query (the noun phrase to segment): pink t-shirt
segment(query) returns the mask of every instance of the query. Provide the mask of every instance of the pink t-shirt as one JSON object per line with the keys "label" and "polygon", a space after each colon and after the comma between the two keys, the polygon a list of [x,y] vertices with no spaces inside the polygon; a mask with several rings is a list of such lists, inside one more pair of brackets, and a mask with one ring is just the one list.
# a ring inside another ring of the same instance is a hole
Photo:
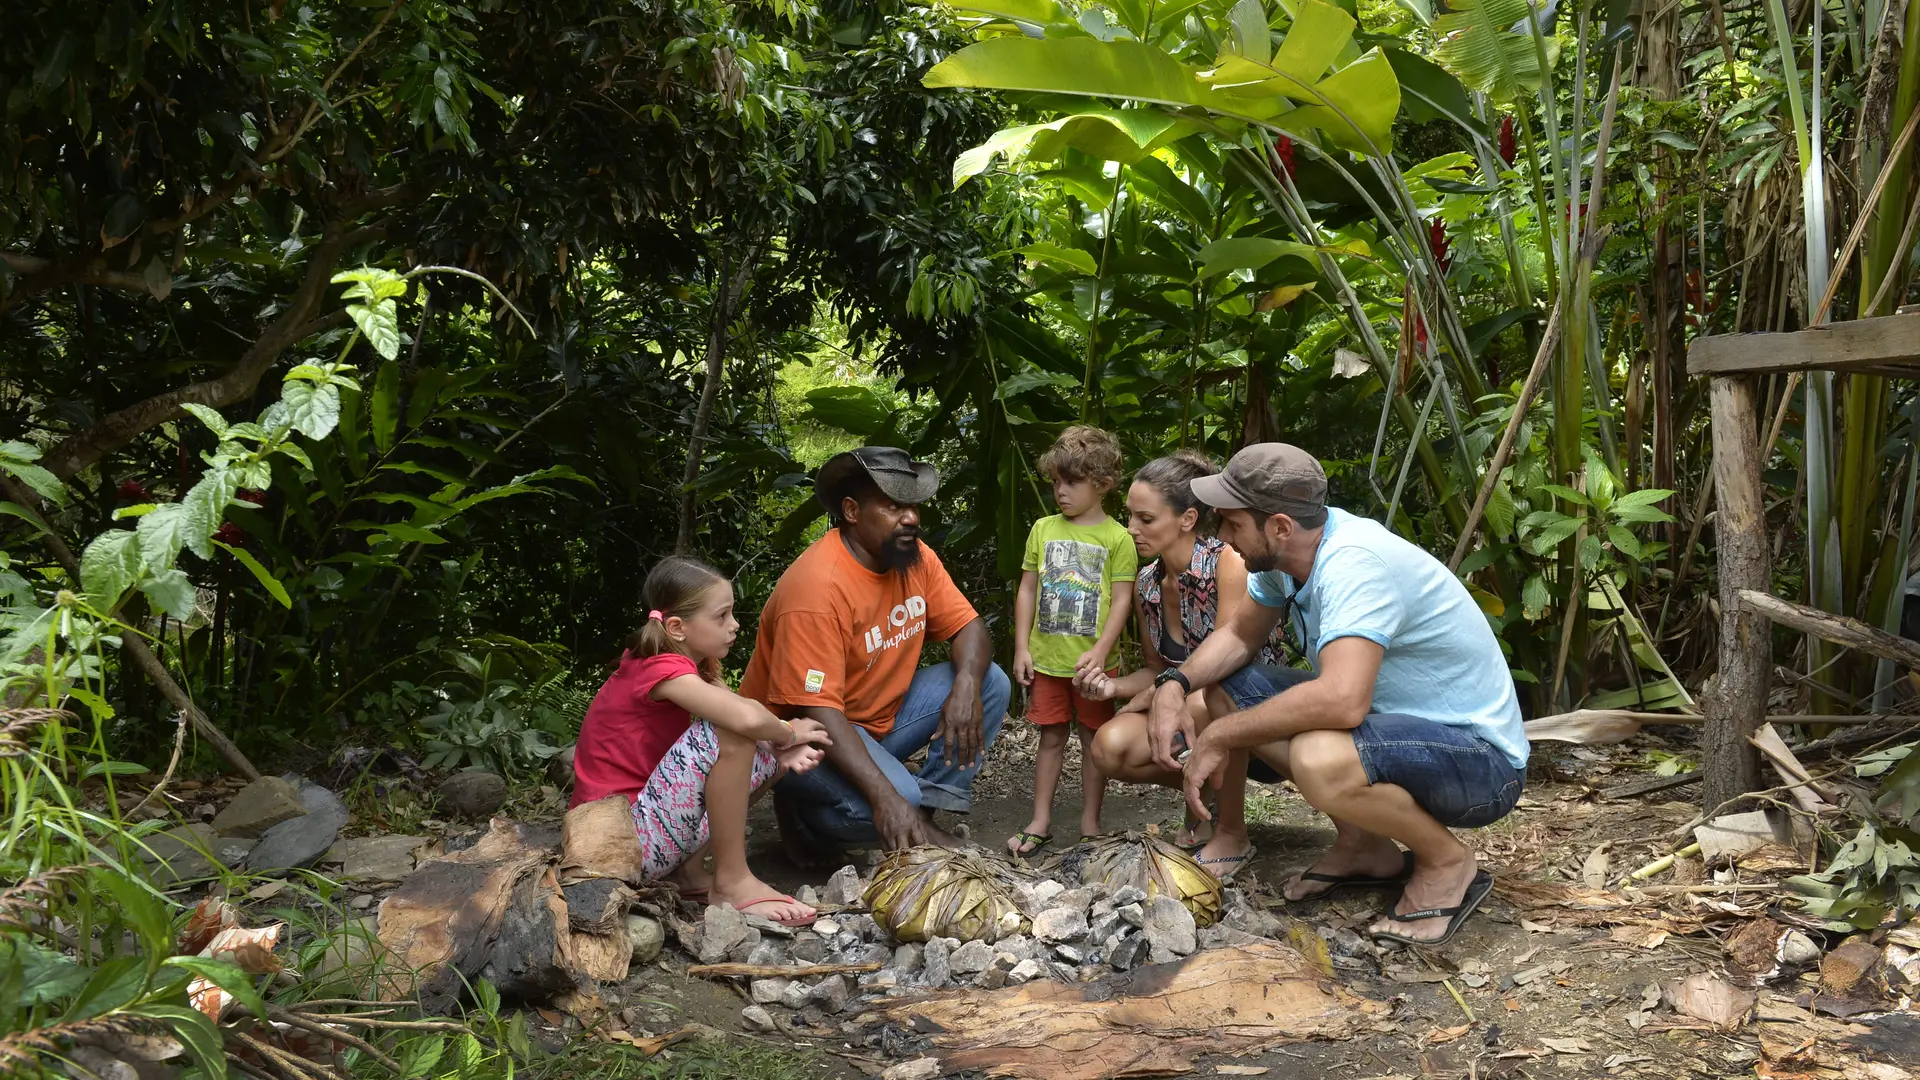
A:
{"label": "pink t-shirt", "polygon": [[698,676],[698,668],[690,658],[672,652],[641,659],[626,656],[596,695],[585,714],[574,756],[575,785],[569,808],[618,794],[634,797],[641,792],[663,756],[691,725],[691,713],[670,701],[653,699],[649,696],[661,682],[684,675]]}

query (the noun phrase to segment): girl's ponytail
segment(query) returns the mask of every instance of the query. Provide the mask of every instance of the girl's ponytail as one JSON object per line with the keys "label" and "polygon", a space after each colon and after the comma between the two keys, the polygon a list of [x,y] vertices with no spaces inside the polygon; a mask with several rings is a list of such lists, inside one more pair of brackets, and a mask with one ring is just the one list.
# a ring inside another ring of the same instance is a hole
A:
{"label": "girl's ponytail", "polygon": [[[728,579],[713,567],[694,559],[676,556],[661,560],[649,574],[643,588],[645,601],[649,609],[647,621],[624,642],[626,655],[637,660],[665,653],[676,653],[692,657],[681,643],[675,641],[666,629],[666,620],[673,617],[690,618],[695,614],[715,587],[727,583]],[[716,684],[723,682],[718,659],[708,658],[696,661],[703,677]]]}

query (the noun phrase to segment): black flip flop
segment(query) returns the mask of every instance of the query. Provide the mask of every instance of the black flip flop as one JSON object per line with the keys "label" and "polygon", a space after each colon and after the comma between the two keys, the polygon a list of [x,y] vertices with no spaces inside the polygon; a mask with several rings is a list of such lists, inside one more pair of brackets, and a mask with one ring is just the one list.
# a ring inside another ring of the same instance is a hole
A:
{"label": "black flip flop", "polygon": [[1300,881],[1329,883],[1330,887],[1289,903],[1301,903],[1326,898],[1344,889],[1392,888],[1402,886],[1411,878],[1415,865],[1415,857],[1411,851],[1403,852],[1404,858],[1403,867],[1399,873],[1385,877],[1377,877],[1366,875],[1331,875],[1308,871],[1300,874]]}
{"label": "black flip flop", "polygon": [[1471,914],[1492,891],[1493,879],[1487,871],[1481,869],[1470,883],[1460,904],[1452,907],[1427,909],[1404,914],[1395,913],[1390,910],[1387,917],[1402,922],[1445,918],[1450,920],[1445,933],[1437,939],[1421,940],[1386,931],[1369,931],[1371,937],[1378,941],[1390,941],[1408,945],[1428,947],[1445,944],[1453,937]]}

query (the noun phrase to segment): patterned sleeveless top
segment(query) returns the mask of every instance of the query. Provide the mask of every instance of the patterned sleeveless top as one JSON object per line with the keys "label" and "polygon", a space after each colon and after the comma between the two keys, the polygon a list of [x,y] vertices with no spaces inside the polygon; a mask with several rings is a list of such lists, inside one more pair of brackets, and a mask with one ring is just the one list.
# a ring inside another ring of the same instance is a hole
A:
{"label": "patterned sleeveless top", "polygon": [[[1219,608],[1217,569],[1218,558],[1227,545],[1216,537],[1205,536],[1196,539],[1190,565],[1178,578],[1182,637],[1188,654],[1214,631]],[[1139,568],[1136,593],[1144,620],[1147,640],[1171,663],[1183,662],[1166,655],[1165,646],[1172,642],[1165,629],[1161,587],[1163,570],[1162,560],[1157,558]],[[1276,627],[1272,638],[1250,662],[1259,664],[1280,665],[1285,664],[1284,627]]]}

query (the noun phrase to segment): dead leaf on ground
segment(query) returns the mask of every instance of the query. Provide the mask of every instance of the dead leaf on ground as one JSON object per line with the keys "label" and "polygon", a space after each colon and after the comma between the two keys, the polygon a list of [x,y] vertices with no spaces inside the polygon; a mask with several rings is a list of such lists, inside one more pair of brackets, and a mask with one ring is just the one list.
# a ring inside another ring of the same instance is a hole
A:
{"label": "dead leaf on ground", "polygon": [[1264,1075],[1270,1071],[1269,1067],[1263,1066],[1253,1066],[1229,1064],[1215,1066],[1215,1072],[1220,1075],[1247,1076],[1253,1076]]}
{"label": "dead leaf on ground", "polygon": [[1670,932],[1664,928],[1652,925],[1638,924],[1622,924],[1613,927],[1609,938],[1612,942],[1637,948],[1649,950],[1657,948],[1669,938]]}
{"label": "dead leaf on ground", "polygon": [[637,1037],[626,1031],[614,1031],[609,1036],[610,1040],[632,1046],[647,1056],[654,1056],[668,1047],[693,1037],[700,1029],[696,1027],[684,1027],[673,1032],[652,1038]]}
{"label": "dead leaf on ground", "polygon": [[981,1070],[991,1075],[1040,1080],[1095,1080],[1102,1077],[1189,1072],[1195,1055],[1244,1053],[1307,1038],[1343,1039],[1354,1035],[1366,1018],[1386,1015],[1388,1005],[1357,996],[1327,979],[1296,951],[1276,943],[1261,943],[1204,951],[1175,964],[1153,965],[1079,985],[1042,980],[994,992],[962,991],[888,1006],[879,1014],[897,1023],[935,1027],[934,1046],[948,1071]]}
{"label": "dead leaf on ground", "polygon": [[1451,1042],[1460,1038],[1469,1032],[1472,1028],[1472,1024],[1465,1024],[1454,1027],[1442,1028],[1435,1028],[1427,1033],[1424,1040],[1427,1045],[1437,1045]]}
{"label": "dead leaf on ground", "polygon": [[1757,1002],[1757,994],[1750,990],[1743,990],[1716,976],[1702,972],[1669,982],[1665,988],[1665,997],[1679,1013],[1704,1021],[1723,1030],[1732,1030],[1743,1024]]}
{"label": "dead leaf on ground", "polygon": [[1549,925],[1528,920],[1523,918],[1520,923],[1522,930],[1529,933],[1550,933],[1555,932],[1555,927]]}
{"label": "dead leaf on ground", "polygon": [[1738,856],[1734,861],[1739,870],[1752,874],[1798,873],[1806,871],[1808,864],[1806,856],[1788,846],[1776,842],[1766,844],[1755,850]]}
{"label": "dead leaf on ground", "polygon": [[1543,1038],[1539,1039],[1543,1046],[1557,1054],[1573,1055],[1590,1053],[1591,1051],[1587,1044],[1576,1038]]}
{"label": "dead leaf on ground", "polygon": [[1605,888],[1610,870],[1610,853],[1611,842],[1604,842],[1588,855],[1582,866],[1581,878],[1584,885],[1589,889],[1600,890]]}

